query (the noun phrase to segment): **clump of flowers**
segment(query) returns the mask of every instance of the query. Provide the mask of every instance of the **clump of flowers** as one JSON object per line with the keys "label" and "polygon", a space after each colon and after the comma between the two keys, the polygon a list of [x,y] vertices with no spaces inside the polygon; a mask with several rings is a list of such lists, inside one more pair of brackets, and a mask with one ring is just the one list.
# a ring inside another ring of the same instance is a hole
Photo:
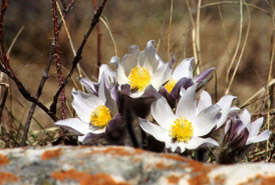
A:
{"label": "clump of flowers", "polygon": [[72,94],[74,99],[72,105],[77,114],[78,118],[72,118],[56,122],[55,125],[74,131],[78,136],[78,141],[85,144],[100,138],[107,138],[115,132],[119,140],[108,140],[107,144],[125,144],[152,150],[149,140],[153,137],[156,140],[155,144],[162,152],[174,152],[185,153],[186,150],[192,151],[196,151],[201,147],[217,147],[216,158],[218,163],[230,163],[238,161],[252,144],[267,140],[272,131],[265,131],[258,135],[258,133],[263,123],[263,117],[251,123],[251,116],[246,109],[239,115],[239,107],[232,106],[235,96],[229,95],[223,96],[217,103],[213,103],[210,95],[205,91],[198,93],[205,83],[211,79],[214,67],[208,69],[197,75],[193,75],[193,58],[188,58],[183,60],[172,70],[176,62],[173,56],[169,62],[164,62],[157,53],[154,45],[154,41],[149,41],[145,49],[141,51],[137,46],[131,46],[129,53],[124,56],[121,60],[117,57],[113,57],[110,62],[116,68],[113,70],[106,64],[100,65],[98,81],[96,82],[81,77],[80,82],[86,87],[86,92],[73,89]]}

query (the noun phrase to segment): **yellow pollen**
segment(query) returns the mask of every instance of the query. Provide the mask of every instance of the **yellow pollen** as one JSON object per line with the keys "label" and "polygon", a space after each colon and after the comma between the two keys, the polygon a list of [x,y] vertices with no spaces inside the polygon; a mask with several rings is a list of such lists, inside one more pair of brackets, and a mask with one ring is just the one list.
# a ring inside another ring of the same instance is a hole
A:
{"label": "yellow pollen", "polygon": [[170,133],[170,135],[174,141],[183,142],[187,142],[192,138],[193,134],[193,127],[192,122],[188,121],[186,118],[182,117],[180,117],[175,120],[171,126],[169,131]]}
{"label": "yellow pollen", "polygon": [[171,77],[167,83],[166,83],[164,87],[165,87],[168,92],[171,93],[172,89],[173,89],[177,82],[178,81],[172,78]]}
{"label": "yellow pollen", "polygon": [[145,89],[147,85],[149,85],[151,82],[151,76],[147,68],[139,67],[141,66],[136,66],[136,67],[131,69],[131,72],[128,77],[129,81],[130,86],[131,84],[131,89],[138,89],[136,90],[141,91]]}
{"label": "yellow pollen", "polygon": [[108,123],[112,118],[112,116],[111,116],[109,108],[107,108],[107,107],[103,105],[98,105],[100,106],[97,106],[95,110],[91,113],[90,120],[90,121],[93,126],[102,127],[106,126]]}

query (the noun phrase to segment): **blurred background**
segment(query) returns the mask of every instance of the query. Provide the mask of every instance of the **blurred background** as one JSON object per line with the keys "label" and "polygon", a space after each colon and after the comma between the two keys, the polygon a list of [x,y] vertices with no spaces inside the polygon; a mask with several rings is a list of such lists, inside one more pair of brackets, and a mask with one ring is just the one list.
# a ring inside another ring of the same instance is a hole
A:
{"label": "blurred background", "polygon": [[[211,0],[193,1],[173,0],[171,31],[169,31],[169,18],[171,11],[171,1],[165,0],[108,0],[102,17],[108,25],[116,42],[119,57],[123,57],[128,51],[129,46],[137,45],[143,50],[149,40],[156,40],[158,53],[164,61],[168,61],[167,44],[169,34],[171,36],[170,51],[176,58],[177,63],[188,57],[194,57],[193,43],[196,42],[200,46],[197,53],[200,60],[200,72],[212,66],[216,67],[217,79],[213,78],[205,87],[214,97],[215,91],[215,81],[217,85],[217,92],[218,98],[224,95],[228,86],[227,71],[231,77],[239,60],[240,64],[228,93],[238,97],[236,104],[240,106],[261,89],[265,87],[267,83],[270,66],[272,50],[272,34],[274,34],[274,16],[272,17],[274,5],[273,0],[225,1]],[[16,74],[30,92],[35,95],[48,59],[53,34],[52,1],[22,0],[10,1],[5,15],[4,36],[6,48],[10,46],[19,30],[24,28],[15,43],[10,54],[10,63]],[[66,23],[75,48],[77,49],[89,27],[94,14],[93,0],[76,0],[72,9],[66,17]],[[10,83],[9,95],[2,118],[3,123],[23,128],[31,104],[23,98],[12,81],[5,77],[3,82]],[[91,79],[96,79],[97,64],[97,37],[96,30],[94,30],[85,46],[80,64],[84,74]],[[73,60],[73,54],[64,27],[62,27],[60,34],[61,62],[63,66],[63,74],[67,75]],[[53,97],[58,88],[58,84],[55,63],[52,64],[49,76],[40,99],[46,106],[50,105]],[[108,63],[115,54],[114,44],[105,25],[100,21],[102,40],[102,63]],[[53,127],[53,121],[37,106],[31,126],[32,131],[40,130],[42,126],[48,128]],[[256,115],[265,115],[266,109],[266,99],[261,99],[246,107]],[[69,106],[71,102],[71,89],[76,85],[71,81],[65,89]],[[76,69],[72,79],[77,82],[79,75]],[[192,38],[192,29],[197,29],[196,39]],[[231,70],[228,71],[231,61],[234,61]],[[265,92],[257,97],[263,97]],[[59,119],[61,114],[58,112]]]}

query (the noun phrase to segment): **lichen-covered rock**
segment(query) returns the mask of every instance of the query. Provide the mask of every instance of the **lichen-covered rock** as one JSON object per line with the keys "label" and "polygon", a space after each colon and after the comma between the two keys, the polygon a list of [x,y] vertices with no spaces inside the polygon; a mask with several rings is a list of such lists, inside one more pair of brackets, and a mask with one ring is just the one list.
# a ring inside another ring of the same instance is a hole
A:
{"label": "lichen-covered rock", "polygon": [[62,146],[52,147],[48,146],[34,149],[25,149],[21,148],[0,150],[0,184],[39,184],[43,185],[60,184],[103,185],[110,185],[114,184],[118,185],[137,184],[145,185],[146,184],[164,185],[168,184],[213,185],[221,185],[226,184],[231,185],[238,184],[273,185],[275,182],[275,164],[259,163],[222,166],[210,164],[205,164],[183,158],[176,155],[168,154],[160,154],[148,152],[139,149],[135,149],[128,147],[117,147],[113,146],[105,147],[80,147]]}

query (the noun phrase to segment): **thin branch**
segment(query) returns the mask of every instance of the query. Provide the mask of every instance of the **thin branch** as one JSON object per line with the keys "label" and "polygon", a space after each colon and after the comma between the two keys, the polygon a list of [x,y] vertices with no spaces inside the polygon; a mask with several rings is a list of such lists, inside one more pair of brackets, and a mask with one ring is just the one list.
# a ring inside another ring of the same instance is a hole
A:
{"label": "thin branch", "polygon": [[[0,65],[0,70],[6,74],[14,81],[18,88],[18,89],[22,95],[23,95],[25,99],[36,104],[43,110],[55,121],[57,121],[58,120],[55,114],[48,109],[47,107],[34,97],[30,94],[30,93],[25,87],[22,83],[11,71],[7,70],[4,66]],[[2,55],[0,59],[2,62],[3,60]]]}
{"label": "thin branch", "polygon": [[58,90],[55,95],[52,103],[50,107],[51,112],[56,112],[56,106],[58,97],[64,87],[66,86],[70,79],[74,71],[74,70],[81,59],[82,57],[82,51],[91,33],[94,29],[96,25],[99,21],[100,16],[104,8],[107,1],[108,0],[104,0],[101,5],[98,9],[91,22],[90,28],[84,36],[84,38],[78,50],[76,55],[73,60],[71,69],[68,75],[65,79],[63,84],[62,84]]}
{"label": "thin branch", "polygon": [[[53,57],[53,52],[54,54],[55,48],[54,40],[53,38],[51,45],[49,53],[48,61],[44,71],[37,91],[36,94],[35,98],[38,99],[42,93],[43,88],[45,83],[48,78],[48,76],[49,72]],[[27,120],[26,120],[24,132],[21,144],[21,146],[25,146],[28,134],[31,121],[33,117],[34,112],[37,104],[33,103],[32,104],[28,114]],[[69,3],[62,16],[64,18],[71,8],[74,2],[74,0],[72,0],[71,3]],[[58,30],[60,30],[62,25],[63,20],[62,22],[60,22],[58,26]]]}

